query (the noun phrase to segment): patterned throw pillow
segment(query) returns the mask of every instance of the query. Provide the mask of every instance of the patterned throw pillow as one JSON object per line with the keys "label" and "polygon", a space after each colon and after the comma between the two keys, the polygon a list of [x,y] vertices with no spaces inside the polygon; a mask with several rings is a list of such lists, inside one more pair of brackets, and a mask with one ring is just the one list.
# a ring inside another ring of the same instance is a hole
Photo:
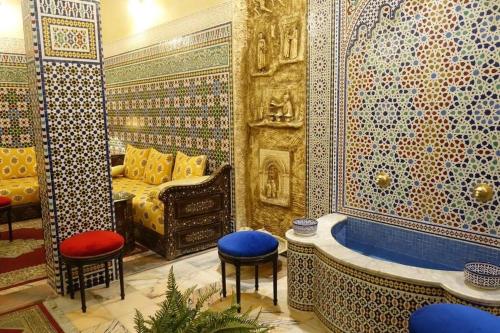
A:
{"label": "patterned throw pillow", "polygon": [[31,177],[37,176],[36,165],[36,156],[34,147],[30,147],[26,148],[0,148],[0,179],[6,180],[11,179]]}
{"label": "patterned throw pillow", "polygon": [[125,169],[124,172],[124,176],[130,179],[138,180],[142,180],[144,175],[144,171],[149,157],[150,149],[139,149],[134,147],[130,145],[127,145],[124,162]]}
{"label": "patterned throw pillow", "polygon": [[149,184],[158,185],[167,182],[171,180],[172,172],[174,161],[172,154],[163,154],[152,148],[148,158],[144,174],[144,181]]}
{"label": "patterned throw pillow", "polygon": [[204,175],[207,161],[207,156],[203,155],[192,157],[188,156],[183,153],[179,151],[176,156],[174,171],[172,179],[174,180],[183,179],[202,176]]}

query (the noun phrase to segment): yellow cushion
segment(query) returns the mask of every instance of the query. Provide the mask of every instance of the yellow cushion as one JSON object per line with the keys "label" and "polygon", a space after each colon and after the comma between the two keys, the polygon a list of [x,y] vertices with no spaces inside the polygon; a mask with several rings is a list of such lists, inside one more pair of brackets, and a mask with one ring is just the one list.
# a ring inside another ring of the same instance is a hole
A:
{"label": "yellow cushion", "polygon": [[0,180],[0,195],[8,197],[12,199],[12,205],[15,206],[25,204],[38,203],[40,202],[39,193],[39,188],[38,181],[37,177],[27,177],[23,178],[4,180]]}
{"label": "yellow cushion", "polygon": [[139,149],[134,147],[130,145],[127,145],[124,162],[124,173],[125,177],[135,180],[143,180],[144,172],[147,162],[150,151],[150,149]]}
{"label": "yellow cushion", "polygon": [[149,192],[157,187],[157,185],[151,185],[139,180],[134,180],[124,177],[113,179],[113,191],[119,192],[121,191],[131,193],[136,195],[132,202],[132,207],[133,221],[159,233],[163,235],[164,233],[164,205],[160,202],[152,202],[148,201]]}
{"label": "yellow cushion", "polygon": [[36,157],[34,147],[27,148],[0,148],[0,179],[4,179],[4,180],[37,176],[36,169]]}
{"label": "yellow cushion", "polygon": [[112,177],[117,177],[123,175],[125,168],[125,166],[123,165],[119,165],[117,166],[113,166],[112,169],[111,174],[112,172]]}
{"label": "yellow cushion", "polygon": [[172,179],[174,180],[204,176],[207,160],[207,156],[203,155],[192,157],[188,156],[183,153],[179,151],[176,156],[174,171]]}
{"label": "yellow cushion", "polygon": [[163,154],[152,148],[150,152],[144,173],[144,181],[149,184],[158,185],[167,182],[171,180],[173,166],[174,162],[172,154]]}

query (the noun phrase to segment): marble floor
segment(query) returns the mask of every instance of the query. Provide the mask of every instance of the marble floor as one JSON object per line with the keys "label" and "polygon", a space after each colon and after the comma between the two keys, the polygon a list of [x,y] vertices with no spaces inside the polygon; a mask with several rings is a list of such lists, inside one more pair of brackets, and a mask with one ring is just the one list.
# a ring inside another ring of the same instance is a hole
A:
{"label": "marble floor", "polygon": [[[150,252],[127,258],[125,265],[125,279],[126,297],[124,301],[120,300],[118,282],[112,283],[111,288],[98,287],[87,290],[87,313],[83,314],[80,309],[80,300],[78,294],[73,301],[68,297],[56,296],[43,281],[0,292],[0,313],[42,300],[57,321],[66,332],[107,332],[111,333],[134,332],[134,317],[136,308],[146,315],[152,314],[159,308],[158,304],[164,299],[169,271],[172,266],[178,283],[181,289],[196,285],[201,289],[213,283],[220,283],[220,269],[217,250],[210,250],[204,252],[167,263],[159,256]],[[261,311],[260,320],[274,326],[273,332],[328,332],[313,313],[296,311],[287,306],[287,296],[286,257],[280,257],[278,284],[278,306],[272,306],[272,266],[261,267],[259,292],[254,292],[253,268],[243,268],[242,273],[242,306],[244,311],[250,309],[255,314]],[[220,309],[230,304],[231,297],[224,299],[217,297],[213,301],[211,307]],[[234,272],[228,266],[228,292],[234,289]]]}

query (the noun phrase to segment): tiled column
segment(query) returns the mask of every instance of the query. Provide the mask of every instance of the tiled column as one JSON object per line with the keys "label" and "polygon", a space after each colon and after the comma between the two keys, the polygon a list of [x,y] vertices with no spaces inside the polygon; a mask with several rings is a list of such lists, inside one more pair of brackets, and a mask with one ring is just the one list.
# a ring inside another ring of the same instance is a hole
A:
{"label": "tiled column", "polygon": [[[64,270],[59,258],[59,246],[61,241],[77,233],[99,229],[110,229],[114,227],[106,120],[99,11],[99,1],[81,0],[23,0],[23,10],[28,72],[30,83],[34,124],[34,140],[36,146],[49,284],[60,293],[63,289]],[[100,269],[86,272],[87,285],[95,284],[102,279]]]}

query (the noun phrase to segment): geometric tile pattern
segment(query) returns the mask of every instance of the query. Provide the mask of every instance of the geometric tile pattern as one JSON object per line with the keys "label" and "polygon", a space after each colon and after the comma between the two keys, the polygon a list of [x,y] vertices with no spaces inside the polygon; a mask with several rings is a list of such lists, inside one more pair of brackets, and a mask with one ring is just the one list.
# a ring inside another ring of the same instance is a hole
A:
{"label": "geometric tile pattern", "polygon": [[298,245],[290,242],[291,248],[287,253],[287,262],[288,304],[294,308],[303,311],[313,311],[314,307],[314,282],[315,262],[314,247]]}
{"label": "geometric tile pattern", "polygon": [[[32,103],[33,119],[41,119],[34,125],[34,135],[38,164],[44,166],[39,174],[40,192],[49,281],[55,290],[62,292],[65,273],[59,259],[59,245],[61,241],[77,233],[90,230],[114,228],[109,157],[107,142],[107,127],[103,92],[104,87],[101,58],[98,3],[91,1],[30,0],[24,3],[25,29],[29,78],[37,78],[30,83],[32,100],[39,103]],[[97,266],[86,270],[87,286],[102,283],[102,268]]]}
{"label": "geometric tile pattern", "polygon": [[232,129],[232,83],[231,52],[231,24],[226,24],[178,39],[174,42],[166,42],[105,60],[105,70],[107,81],[106,95],[110,134],[114,142],[121,142],[121,146],[129,144],[139,147],[154,147],[158,150],[167,153],[182,151],[189,155],[207,154],[210,172],[224,163],[232,163],[233,134]]}
{"label": "geometric tile pattern", "polygon": [[400,281],[347,266],[327,256],[317,249],[289,242],[288,255],[292,259],[288,267],[288,273],[294,281],[288,281],[288,304],[293,308],[304,311],[314,311],[320,320],[334,332],[372,332],[383,333],[388,332],[401,333],[408,332],[408,321],[411,314],[417,309],[429,304],[440,303],[458,303],[470,305],[498,315],[500,307],[487,307],[465,301],[450,294],[440,287],[433,287]]}
{"label": "geometric tile pattern", "polygon": [[68,18],[73,18],[86,20],[93,21],[97,19],[97,16],[95,10],[95,1],[91,2],[82,1],[60,0],[40,0],[38,8],[40,14],[51,15]]}
{"label": "geometric tile pattern", "polygon": [[[107,150],[105,136],[105,120],[103,115],[102,76],[100,64],[79,64],[59,62],[44,62],[44,70],[46,101],[48,116],[47,120],[51,133],[58,134],[51,137],[51,152],[54,194],[55,198],[65,198],[57,201],[57,212],[59,223],[59,236],[61,240],[83,231],[101,229],[105,226],[111,226],[109,198],[110,194],[110,187],[103,180],[109,182],[108,177],[109,172],[107,162]],[[74,209],[77,207],[89,207],[82,209]]]}
{"label": "geometric tile pattern", "polygon": [[107,67],[107,84],[110,85],[117,83],[123,83],[132,81],[147,80],[175,75],[176,74],[183,74],[214,69],[228,70],[230,64],[229,51],[229,43],[218,44],[220,43],[206,47],[195,48],[186,52],[170,54],[159,58],[141,62],[140,66],[136,63],[129,65]]}
{"label": "geometric tile pattern", "polygon": [[330,200],[335,194],[337,179],[331,176],[336,168],[336,161],[332,159],[333,153],[336,148],[336,138],[333,134],[336,127],[337,117],[336,112],[330,112],[331,108],[336,109],[334,105],[336,92],[333,88],[333,64],[331,60],[336,58],[334,53],[339,52],[331,46],[334,42],[332,36],[332,24],[337,21],[334,16],[339,12],[334,6],[333,1],[310,0],[308,5],[309,37],[308,109],[307,136],[307,193],[307,214],[311,217],[318,218],[335,210],[336,200]]}
{"label": "geometric tile pattern", "polygon": [[44,38],[44,53],[45,57],[73,58],[84,59],[97,59],[97,55],[95,41],[95,26],[94,22],[79,21],[48,17],[42,17],[42,26]]}
{"label": "geometric tile pattern", "polygon": [[[494,14],[499,6],[493,1],[471,1],[449,0],[437,2],[427,1],[388,1],[369,0],[346,4],[341,1],[338,6],[341,13],[338,24],[325,27],[331,38],[338,32],[337,47],[340,53],[329,61],[335,67],[331,79],[337,93],[338,107],[331,103],[333,112],[338,118],[338,124],[331,123],[331,135],[338,148],[331,153],[329,163],[323,162],[324,167],[338,164],[329,175],[339,182],[329,197],[332,209],[346,214],[494,246],[500,248],[500,209],[498,192],[490,203],[478,204],[471,195],[474,185],[483,182],[489,183],[497,190],[500,186],[498,158],[500,141],[497,108],[496,70],[499,66],[495,40],[498,36],[495,26]],[[384,190],[377,187],[373,179],[382,170],[392,177],[391,186]],[[310,62],[310,83],[321,74],[317,63]],[[320,179],[316,165],[309,173],[313,180],[309,184]],[[321,190],[309,186],[309,201]],[[309,141],[315,141],[316,132],[309,128]],[[320,118],[315,112],[311,112],[311,123]],[[309,161],[314,157],[314,152],[309,151]],[[315,213],[310,202],[309,214]],[[335,17],[335,10],[328,15]]]}
{"label": "geometric tile pattern", "polygon": [[32,138],[32,133],[31,114],[29,106],[29,92],[26,63],[26,59],[25,55],[17,54],[0,54],[0,147],[28,147],[33,145]]}

